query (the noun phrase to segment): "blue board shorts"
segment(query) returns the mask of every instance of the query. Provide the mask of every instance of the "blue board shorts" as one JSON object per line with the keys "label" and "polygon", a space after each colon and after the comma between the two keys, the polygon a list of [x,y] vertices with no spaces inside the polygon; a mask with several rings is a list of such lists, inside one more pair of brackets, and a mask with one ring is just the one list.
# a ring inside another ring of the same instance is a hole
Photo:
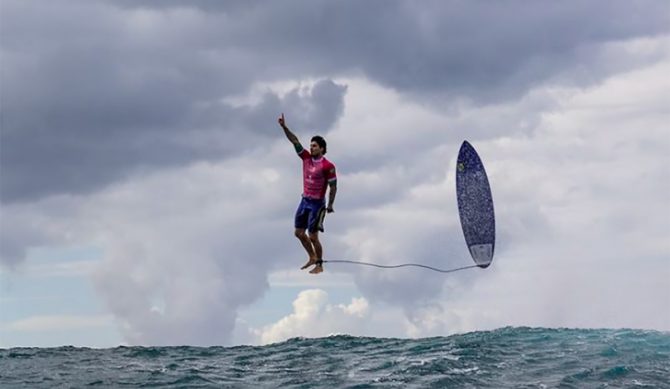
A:
{"label": "blue board shorts", "polygon": [[304,197],[302,197],[301,201],[296,211],[294,225],[296,229],[307,229],[309,232],[324,231],[323,224],[326,212],[325,203],[325,199],[315,199]]}

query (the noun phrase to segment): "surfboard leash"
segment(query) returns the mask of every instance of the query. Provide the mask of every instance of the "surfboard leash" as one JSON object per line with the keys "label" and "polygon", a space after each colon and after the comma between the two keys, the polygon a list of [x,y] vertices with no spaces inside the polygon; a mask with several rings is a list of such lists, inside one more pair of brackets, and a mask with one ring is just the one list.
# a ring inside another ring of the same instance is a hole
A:
{"label": "surfboard leash", "polygon": [[419,267],[442,273],[450,273],[473,268],[480,267],[477,265],[473,265],[451,269],[441,269],[426,265],[413,263],[400,264],[396,265],[384,265],[366,262],[361,261],[341,260],[323,260],[323,263],[345,263],[363,265],[375,267],[380,268],[390,268],[413,267]]}

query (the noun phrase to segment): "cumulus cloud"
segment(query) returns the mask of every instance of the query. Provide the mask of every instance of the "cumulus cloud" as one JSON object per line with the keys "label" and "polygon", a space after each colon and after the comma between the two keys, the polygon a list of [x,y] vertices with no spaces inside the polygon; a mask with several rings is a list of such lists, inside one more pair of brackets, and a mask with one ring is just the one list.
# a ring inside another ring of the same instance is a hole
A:
{"label": "cumulus cloud", "polygon": [[310,289],[300,292],[293,304],[293,313],[281,319],[275,323],[255,331],[262,344],[274,343],[294,337],[322,337],[337,333],[355,333],[360,331],[369,313],[369,304],[365,298],[353,298],[350,304],[346,305],[342,304],[334,305],[328,303],[328,293],[319,289]]}
{"label": "cumulus cloud", "polygon": [[[402,306],[410,323],[410,333],[426,335],[507,325],[590,326],[669,328],[668,316],[654,314],[657,309],[668,310],[670,302],[662,282],[669,277],[667,237],[670,187],[667,180],[670,145],[667,131],[668,111],[663,105],[670,89],[662,74],[669,71],[667,60],[606,81],[602,86],[585,89],[561,88],[532,93],[527,99],[554,100],[538,115],[531,131],[519,131],[474,142],[487,167],[496,204],[498,233],[497,252],[493,267],[445,277],[419,271],[392,272],[373,269],[352,270],[358,286],[371,303],[384,302]],[[469,262],[460,234],[455,207],[452,154],[443,177],[424,175],[419,186],[398,186],[399,193],[390,204],[361,206],[362,218],[343,235],[351,257],[363,257],[385,264],[417,258],[418,262],[445,267]],[[493,118],[496,111],[512,114],[523,101],[504,107],[483,107],[467,112],[467,116]],[[430,170],[430,164],[415,156],[408,177]],[[430,161],[436,161],[440,145],[420,151]],[[667,40],[650,45],[667,51]],[[620,305],[631,306],[631,313],[622,313]],[[467,138],[465,128],[454,131]],[[519,110],[516,119],[523,120],[523,110]]]}
{"label": "cumulus cloud", "polygon": [[[291,163],[270,168],[267,160],[243,158],[224,164],[200,164],[184,169],[146,178],[142,183],[132,182],[109,192],[89,205],[86,212],[105,226],[95,226],[96,237],[106,249],[105,261],[95,276],[97,288],[110,308],[124,323],[125,334],[130,343],[153,344],[228,344],[238,308],[257,300],[267,288],[267,275],[273,268],[291,263],[298,267],[289,223],[285,222],[297,197],[297,178],[293,190],[285,186],[279,178],[290,175],[284,171]],[[171,193],[169,201],[154,202],[155,195],[167,190]],[[280,150],[291,155],[290,144]]]}

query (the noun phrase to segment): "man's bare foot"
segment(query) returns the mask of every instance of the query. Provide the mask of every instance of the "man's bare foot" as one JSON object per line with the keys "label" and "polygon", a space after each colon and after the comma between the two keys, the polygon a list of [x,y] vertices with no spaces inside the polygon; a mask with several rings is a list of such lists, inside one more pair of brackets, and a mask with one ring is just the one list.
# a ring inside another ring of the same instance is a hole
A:
{"label": "man's bare foot", "polygon": [[308,272],[311,274],[319,274],[319,273],[323,272],[323,268],[322,261],[318,261],[313,269]]}
{"label": "man's bare foot", "polygon": [[312,259],[310,258],[307,263],[304,264],[301,268],[301,270],[303,270],[317,263],[317,261],[316,259]]}

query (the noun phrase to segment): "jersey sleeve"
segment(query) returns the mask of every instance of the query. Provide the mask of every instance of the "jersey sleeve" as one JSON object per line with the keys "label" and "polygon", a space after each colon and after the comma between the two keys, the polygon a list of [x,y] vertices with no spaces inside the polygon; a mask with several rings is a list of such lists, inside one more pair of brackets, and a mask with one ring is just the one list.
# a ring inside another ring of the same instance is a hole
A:
{"label": "jersey sleeve", "polygon": [[304,160],[305,159],[309,158],[311,156],[310,152],[302,147],[302,145],[298,144],[296,144],[295,147],[297,153],[300,158]]}
{"label": "jersey sleeve", "polygon": [[325,168],[325,175],[326,179],[329,184],[335,183],[337,180],[336,169],[334,164],[330,163],[329,162]]}

